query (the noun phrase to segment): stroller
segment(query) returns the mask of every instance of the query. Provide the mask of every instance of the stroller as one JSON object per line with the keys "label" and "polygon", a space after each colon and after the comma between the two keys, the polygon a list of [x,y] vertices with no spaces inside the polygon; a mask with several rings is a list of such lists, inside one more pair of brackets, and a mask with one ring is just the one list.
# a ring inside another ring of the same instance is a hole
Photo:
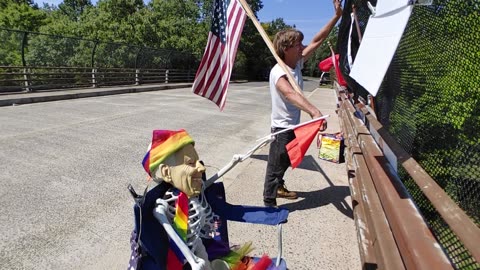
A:
{"label": "stroller", "polygon": [[[289,211],[284,208],[232,205],[226,202],[224,186],[222,182],[215,182],[238,163],[248,158],[257,150],[273,141],[274,136],[267,136],[250,151],[243,155],[234,155],[231,161],[212,177],[207,180],[203,172],[204,189],[203,193],[208,203],[219,219],[215,234],[211,241],[219,241],[229,245],[227,221],[232,221],[277,226],[278,242],[278,254],[276,258],[272,258],[269,266],[262,269],[287,269],[286,263],[282,256],[282,224],[287,222]],[[167,258],[171,240],[161,223],[161,219],[156,213],[155,208],[157,207],[156,200],[163,197],[167,191],[172,187],[170,183],[162,182],[147,192],[146,188],[143,195],[138,195],[130,184],[128,188],[135,201],[134,209],[135,227],[131,235],[131,254],[128,270],[167,270]],[[182,269],[195,269],[186,262]],[[263,258],[249,257],[256,263]]]}

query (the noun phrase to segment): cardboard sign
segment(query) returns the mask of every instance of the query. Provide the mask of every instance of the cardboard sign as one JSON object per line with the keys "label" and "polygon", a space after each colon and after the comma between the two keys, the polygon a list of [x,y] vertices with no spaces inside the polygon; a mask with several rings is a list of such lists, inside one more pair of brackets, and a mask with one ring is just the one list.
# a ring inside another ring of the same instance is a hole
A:
{"label": "cardboard sign", "polygon": [[335,163],[339,163],[344,162],[344,139],[341,133],[335,134],[319,134],[317,141],[317,147],[319,148],[319,152],[318,157],[321,159],[329,161]]}

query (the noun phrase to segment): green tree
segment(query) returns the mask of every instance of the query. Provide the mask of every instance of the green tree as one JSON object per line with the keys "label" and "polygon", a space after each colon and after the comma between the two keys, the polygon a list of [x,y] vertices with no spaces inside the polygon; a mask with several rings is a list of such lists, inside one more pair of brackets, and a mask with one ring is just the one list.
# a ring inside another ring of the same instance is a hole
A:
{"label": "green tree", "polygon": [[144,7],[143,0],[100,0],[95,7],[86,6],[80,18],[81,34],[85,37],[96,40],[111,42],[126,42],[134,44],[138,44],[140,41],[137,34],[137,26],[141,21],[140,12]]}
{"label": "green tree", "polygon": [[45,24],[46,15],[44,11],[40,10],[36,5],[32,5],[30,1],[18,1],[8,0],[2,3],[0,7],[0,27],[4,28],[20,30],[29,31],[37,31],[39,27]]}
{"label": "green tree", "polygon": [[68,17],[73,21],[77,21],[80,20],[81,16],[86,8],[92,6],[92,4],[90,0],[64,0],[63,3],[62,3],[58,5],[58,9],[60,10]]}
{"label": "green tree", "polygon": [[[423,167],[452,198],[471,198],[470,190],[466,190],[459,183],[470,186],[479,185],[480,138],[478,134],[480,130],[480,87],[477,76],[480,57],[478,46],[480,37],[478,16],[480,8],[474,1],[448,0],[438,0],[435,6],[415,8],[396,54],[395,67],[401,67],[396,75],[402,90],[395,93],[395,105],[392,109],[390,131]],[[478,198],[467,203],[463,201],[457,202],[479,223]]]}
{"label": "green tree", "polygon": [[[29,0],[7,0],[0,3],[0,29],[0,39],[2,40],[0,48],[0,63],[4,65],[14,65],[18,66],[22,65],[21,50],[22,46],[22,42],[27,42],[26,35],[20,31],[37,31],[40,27],[46,23],[46,13],[40,9]],[[4,29],[8,29],[21,30],[19,31],[14,31],[2,30]]]}
{"label": "green tree", "polygon": [[142,37],[153,39],[151,38],[152,33],[154,40],[149,41],[156,47],[171,49],[175,49],[183,51],[190,51],[198,55],[202,54],[207,40],[209,25],[209,21],[202,21],[202,16],[201,7],[197,1],[191,0],[180,1],[176,0],[153,0],[148,6],[148,11],[145,17],[146,21],[144,25],[146,29],[142,31]]}

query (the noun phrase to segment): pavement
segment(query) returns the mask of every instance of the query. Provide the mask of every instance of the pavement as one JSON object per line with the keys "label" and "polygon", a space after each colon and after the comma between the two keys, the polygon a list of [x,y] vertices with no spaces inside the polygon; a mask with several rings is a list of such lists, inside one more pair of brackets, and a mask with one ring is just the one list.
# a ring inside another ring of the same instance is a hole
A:
{"label": "pavement", "polygon": [[[361,262],[359,254],[347,173],[345,163],[338,164],[323,160],[318,158],[318,149],[314,140],[309,148],[300,166],[295,169],[288,168],[285,176],[287,189],[296,191],[299,196],[296,200],[277,199],[278,206],[288,208],[290,212],[287,224],[283,225],[283,256],[286,260],[289,269],[303,269],[307,270],[322,269],[361,269]],[[249,202],[255,205],[262,205],[263,179],[268,153],[268,146],[251,157],[249,164],[233,179],[224,179],[228,201],[233,204],[243,204]],[[231,222],[229,226],[231,243],[242,243],[254,240],[253,245],[255,255],[260,256],[265,253],[275,257],[277,253],[276,234],[274,229],[259,225],[246,226],[240,223]],[[336,112],[336,95],[333,89],[326,87],[315,89],[312,93],[305,93],[309,101],[319,108],[324,115],[329,114],[327,133],[335,133],[341,130]],[[303,112],[301,122],[305,122],[311,118]],[[253,192],[246,193],[245,185],[248,185],[248,190]]]}
{"label": "pavement", "polygon": [[170,89],[191,87],[192,83],[170,83],[164,84],[138,85],[114,86],[110,87],[92,88],[78,88],[64,89],[46,90],[34,92],[30,92],[0,93],[0,106],[12,106],[31,103],[55,101],[60,100],[91,97],[100,96],[133,93],[163,90]]}
{"label": "pavement", "polygon": [[[279,206],[288,208],[290,212],[288,222],[283,227],[283,254],[289,269],[361,269],[361,263],[359,254],[348,181],[345,164],[339,164],[319,159],[315,141],[309,148],[301,165],[297,168],[288,170],[285,177],[287,187],[297,192],[300,198],[294,200],[278,199]],[[241,165],[242,169],[237,173],[225,175],[222,179],[224,181],[228,202],[234,204],[243,204],[262,205],[263,178],[268,154],[268,147],[264,147]],[[162,85],[122,86],[99,88],[77,89],[24,93],[0,94],[0,106],[12,106],[19,104],[98,96],[161,90],[165,89],[190,87],[192,84],[160,84]],[[274,258],[277,253],[277,234],[275,228],[259,225],[247,225],[231,222],[229,226],[230,243],[239,244],[253,240],[254,255],[268,254]],[[336,96],[333,89],[326,87],[304,93],[308,99],[325,114],[329,114],[327,133],[335,133],[341,130],[336,112]],[[302,122],[309,120],[309,115],[302,114]],[[101,270],[109,268],[99,266]],[[248,193],[245,187],[248,184]]]}

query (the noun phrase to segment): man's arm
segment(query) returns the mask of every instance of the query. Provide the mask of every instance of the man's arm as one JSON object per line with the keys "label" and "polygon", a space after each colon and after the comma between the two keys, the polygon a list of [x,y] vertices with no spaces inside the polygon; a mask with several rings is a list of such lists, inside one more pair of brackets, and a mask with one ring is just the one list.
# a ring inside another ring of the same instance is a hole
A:
{"label": "man's arm", "polygon": [[288,81],[285,75],[278,79],[276,86],[278,90],[287,100],[289,102],[298,108],[306,112],[313,118],[317,118],[322,116],[322,113],[303,96],[303,95],[296,92]]}
{"label": "man's arm", "polygon": [[333,4],[335,9],[335,14],[325,26],[315,35],[310,43],[303,51],[303,58],[305,62],[312,54],[325,40],[328,36],[331,31],[338,21],[342,14],[341,0],[333,0]]}

